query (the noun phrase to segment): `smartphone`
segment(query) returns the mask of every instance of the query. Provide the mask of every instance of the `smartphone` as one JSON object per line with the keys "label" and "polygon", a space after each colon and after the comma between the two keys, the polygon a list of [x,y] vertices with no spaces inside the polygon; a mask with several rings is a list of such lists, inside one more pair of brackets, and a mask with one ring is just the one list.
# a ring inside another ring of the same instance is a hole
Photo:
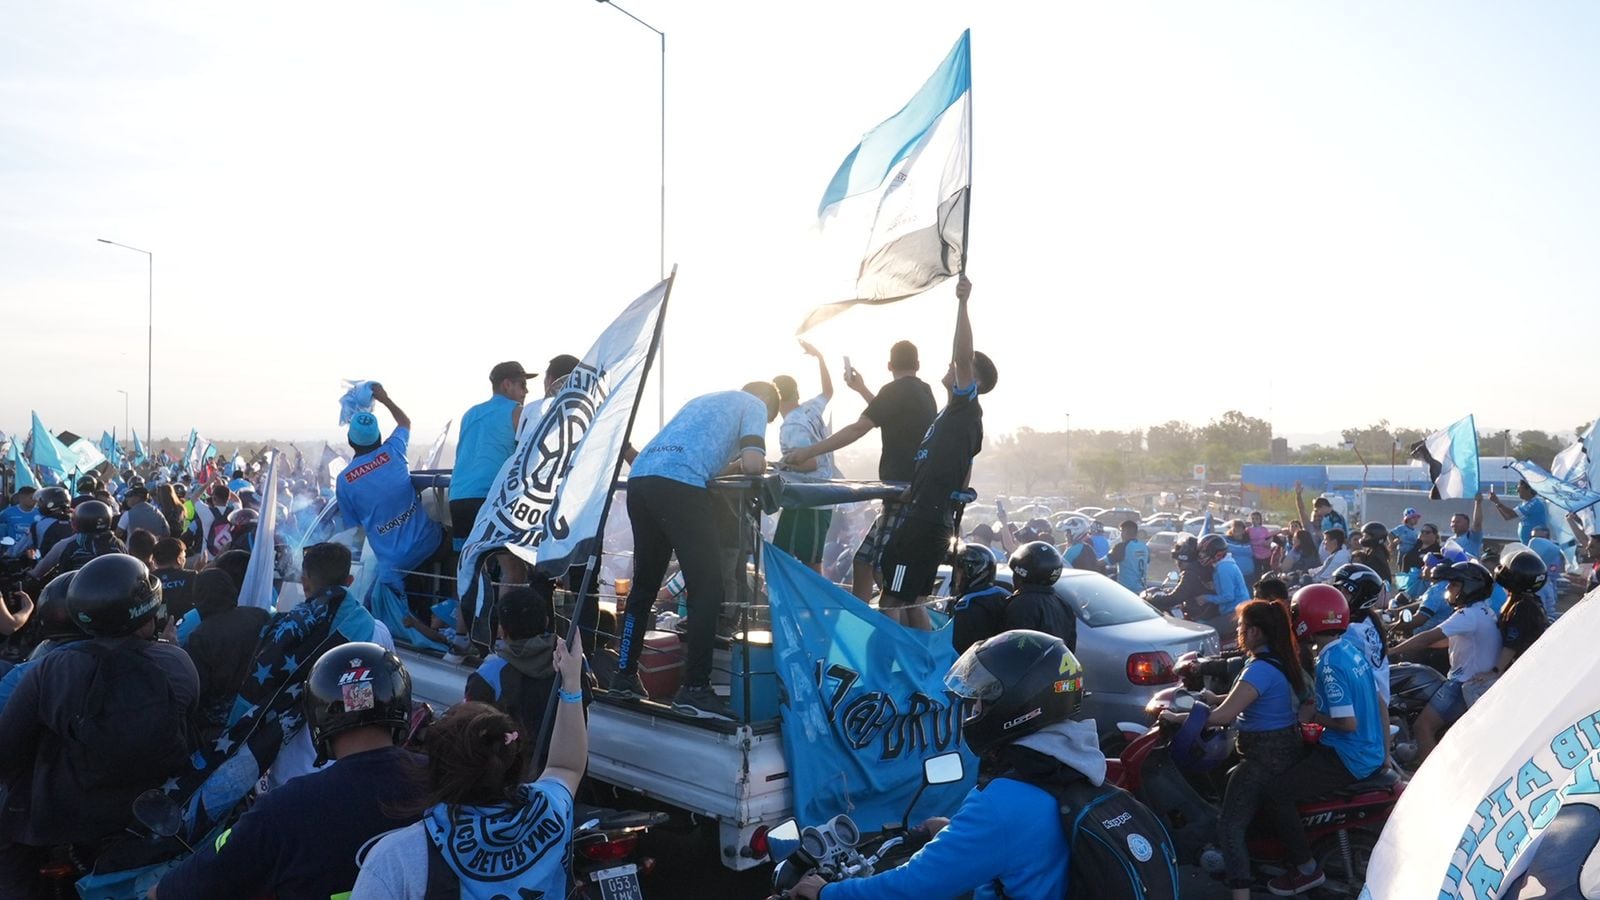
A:
{"label": "smartphone", "polygon": [[850,359],[848,356],[843,356],[843,373],[844,377],[848,378],[850,373],[852,370]]}

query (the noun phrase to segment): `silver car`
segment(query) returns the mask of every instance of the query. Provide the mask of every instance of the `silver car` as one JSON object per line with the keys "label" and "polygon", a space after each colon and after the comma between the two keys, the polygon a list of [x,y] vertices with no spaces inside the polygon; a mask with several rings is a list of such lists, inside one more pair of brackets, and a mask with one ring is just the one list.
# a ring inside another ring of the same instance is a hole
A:
{"label": "silver car", "polygon": [[[1093,718],[1105,744],[1120,740],[1119,722],[1144,723],[1146,703],[1158,692],[1179,682],[1172,665],[1184,652],[1197,651],[1207,656],[1219,653],[1219,639],[1213,627],[1165,616],[1132,592],[1099,573],[1068,568],[1054,585],[1056,595],[1073,608],[1078,620],[1076,655],[1084,669],[1086,697],[1083,718]],[[1010,570],[1003,565],[997,569],[996,582],[1009,589],[1013,586]]]}

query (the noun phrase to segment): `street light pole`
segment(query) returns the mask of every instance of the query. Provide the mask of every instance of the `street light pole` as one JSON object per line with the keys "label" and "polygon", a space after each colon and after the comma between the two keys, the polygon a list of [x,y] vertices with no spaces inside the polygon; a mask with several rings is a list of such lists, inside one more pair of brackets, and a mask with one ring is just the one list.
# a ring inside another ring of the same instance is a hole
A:
{"label": "street light pole", "polygon": [[151,423],[153,404],[153,252],[101,238],[97,241],[141,253],[147,256],[147,435],[147,440],[154,440]]}
{"label": "street light pole", "polygon": [[[658,217],[658,279],[665,279],[664,245],[666,194],[666,130],[667,126],[666,89],[666,34],[610,0],[597,0],[603,4],[608,5],[657,35],[660,42],[660,110],[659,163],[660,167]],[[658,412],[660,424],[665,424],[665,323],[661,325],[657,354]]]}

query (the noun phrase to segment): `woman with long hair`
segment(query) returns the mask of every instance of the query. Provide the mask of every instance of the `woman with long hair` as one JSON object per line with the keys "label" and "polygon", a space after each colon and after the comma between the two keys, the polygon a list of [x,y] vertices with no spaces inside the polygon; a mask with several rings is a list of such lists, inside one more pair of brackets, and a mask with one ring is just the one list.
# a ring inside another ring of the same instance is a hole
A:
{"label": "woman with long hair", "polygon": [[1302,529],[1294,534],[1292,545],[1286,556],[1283,570],[1285,574],[1303,573],[1314,570],[1321,565],[1321,558],[1318,549],[1316,538],[1310,530]]}
{"label": "woman with long hair", "polygon": [[151,489],[151,501],[167,522],[170,536],[181,540],[184,531],[185,519],[183,504],[178,501],[173,486],[169,484],[160,484]]}
{"label": "woman with long hair", "polygon": [[538,735],[523,733],[515,719],[493,706],[475,701],[458,704],[427,730],[423,745],[427,755],[422,822],[384,835],[366,855],[351,896],[356,900],[371,898],[418,900],[435,896],[479,898],[530,896],[566,897],[568,886],[564,861],[573,831],[573,799],[587,762],[587,737],[582,705],[582,647],[557,640],[553,663],[560,676],[559,699],[547,764],[535,782],[523,782]]}
{"label": "woman with long hair", "polygon": [[[1242,760],[1229,776],[1219,818],[1220,841],[1228,880],[1234,900],[1249,900],[1251,880],[1245,833],[1270,782],[1298,761],[1303,751],[1297,716],[1297,699],[1307,687],[1285,605],[1271,600],[1251,600],[1237,609],[1238,643],[1250,656],[1239,678],[1225,698],[1203,691],[1202,700],[1220,704],[1207,716],[1208,727],[1237,723],[1237,747]],[[1182,722],[1186,714],[1162,713],[1167,721]]]}

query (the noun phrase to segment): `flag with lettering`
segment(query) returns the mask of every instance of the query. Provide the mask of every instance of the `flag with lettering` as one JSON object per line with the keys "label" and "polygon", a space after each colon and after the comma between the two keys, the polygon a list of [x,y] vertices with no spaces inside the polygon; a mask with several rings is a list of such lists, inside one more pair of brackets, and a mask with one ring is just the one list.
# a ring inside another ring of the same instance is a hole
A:
{"label": "flag with lettering", "polygon": [[461,551],[457,582],[464,610],[481,609],[488,588],[483,562],[491,551],[504,548],[552,573],[583,562],[595,542],[602,509],[610,496],[616,465],[626,443],[644,379],[657,344],[675,273],[630,303],[594,343],[554,397],[545,402],[538,417],[524,416],[515,449],[502,467]]}
{"label": "flag with lettering", "polygon": [[924,759],[957,749],[966,755],[966,779],[961,783],[930,787],[916,805],[913,822],[932,815],[951,815],[975,782],[978,766],[960,738],[964,701],[946,689],[943,678],[957,658],[948,630],[922,631],[899,625],[781,550],[767,543],[762,551],[770,603],[773,648],[781,694],[779,713],[793,787],[795,816],[803,823],[818,823],[844,812],[865,826],[900,820],[921,782]]}

